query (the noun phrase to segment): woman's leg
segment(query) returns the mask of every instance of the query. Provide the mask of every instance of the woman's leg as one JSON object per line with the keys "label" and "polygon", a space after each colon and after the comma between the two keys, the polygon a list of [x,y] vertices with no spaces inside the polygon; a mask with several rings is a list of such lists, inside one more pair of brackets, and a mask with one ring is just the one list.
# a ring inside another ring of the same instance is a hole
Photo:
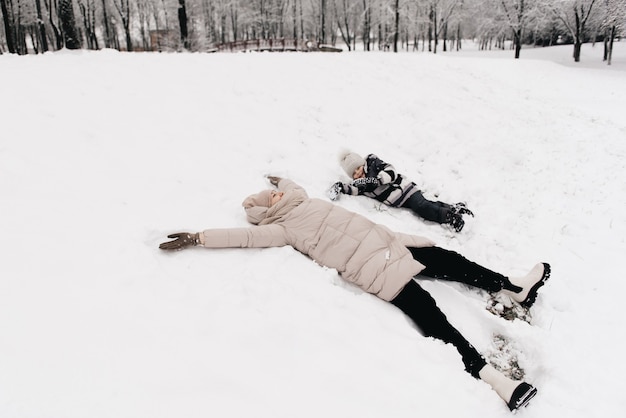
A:
{"label": "woman's leg", "polygon": [[426,267],[420,274],[432,278],[460,282],[492,292],[497,292],[511,285],[507,277],[483,267],[467,259],[458,253],[437,247],[424,247],[416,248],[410,247],[409,250],[412,254],[414,259],[418,261]]}
{"label": "woman's leg", "polygon": [[486,364],[485,360],[477,351],[448,321],[444,313],[439,309],[431,295],[412,279],[391,303],[403,311],[407,316],[411,318],[418,328],[423,332],[425,336],[437,338],[447,343],[453,344],[461,355],[466,370],[475,377],[479,379],[479,372]]}
{"label": "woman's leg", "polygon": [[442,202],[434,202],[425,198],[419,190],[412,195],[407,200],[401,207],[410,209],[419,216],[429,221],[436,222],[442,224],[448,222],[448,217],[447,215],[450,210],[451,206]]}
{"label": "woman's leg", "polygon": [[[537,394],[537,389],[525,382],[515,381],[505,376],[489,365],[473,346],[451,325],[430,294],[423,289],[412,279],[391,302],[413,320],[424,335],[440,339],[445,342],[453,344],[461,355],[465,368],[471,375],[488,383],[507,404],[510,410],[514,411],[523,407]],[[485,276],[494,275],[494,279],[501,276],[465,259],[458,254],[435,247],[429,249],[415,248],[408,248],[416,257],[416,253],[427,267],[423,272],[428,270],[429,266],[426,261],[435,260],[436,266],[430,271],[437,271],[431,277],[439,274],[441,278],[451,279],[448,270],[442,263],[449,262],[456,268],[465,267]],[[505,277],[506,282],[505,287],[511,284]]]}

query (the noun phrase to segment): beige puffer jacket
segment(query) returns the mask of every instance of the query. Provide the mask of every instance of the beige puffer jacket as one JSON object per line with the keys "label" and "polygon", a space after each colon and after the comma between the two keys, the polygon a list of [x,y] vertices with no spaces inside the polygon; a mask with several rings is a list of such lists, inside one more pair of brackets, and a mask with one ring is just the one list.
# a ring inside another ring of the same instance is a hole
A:
{"label": "beige puffer jacket", "polygon": [[[212,229],[205,230],[200,236],[201,245],[208,248],[245,247],[275,247],[289,245],[302,253],[307,255],[321,265],[336,269],[344,279],[356,285],[365,291],[387,301],[392,301],[408,282],[425,267],[414,259],[406,247],[417,247],[434,246],[433,242],[426,238],[393,232],[384,226],[374,223],[365,217],[323,200],[308,198],[305,191],[290,180],[281,179],[278,185],[279,190],[284,191],[285,195],[279,204],[287,204],[291,198],[302,201],[286,213],[268,224],[246,228]],[[265,211],[258,207],[247,209],[248,213]],[[249,197],[244,203],[251,202]]]}

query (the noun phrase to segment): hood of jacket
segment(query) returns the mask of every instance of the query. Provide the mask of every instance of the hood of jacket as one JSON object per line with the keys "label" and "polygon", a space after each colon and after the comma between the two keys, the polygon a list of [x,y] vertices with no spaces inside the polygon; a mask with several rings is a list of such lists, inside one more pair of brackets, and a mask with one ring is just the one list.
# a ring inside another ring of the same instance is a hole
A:
{"label": "hood of jacket", "polygon": [[300,189],[286,191],[280,201],[269,207],[269,198],[270,190],[266,190],[249,196],[243,201],[242,205],[245,209],[248,222],[257,225],[264,225],[276,222],[289,213],[308,198],[307,193]]}

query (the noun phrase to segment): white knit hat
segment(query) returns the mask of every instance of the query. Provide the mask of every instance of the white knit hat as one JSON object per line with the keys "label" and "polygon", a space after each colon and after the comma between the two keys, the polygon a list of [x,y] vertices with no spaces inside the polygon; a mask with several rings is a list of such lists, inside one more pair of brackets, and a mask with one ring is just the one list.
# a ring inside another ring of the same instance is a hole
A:
{"label": "white knit hat", "polygon": [[344,171],[352,178],[354,171],[358,168],[365,165],[366,161],[362,157],[355,153],[349,152],[345,154],[340,158],[340,164]]}

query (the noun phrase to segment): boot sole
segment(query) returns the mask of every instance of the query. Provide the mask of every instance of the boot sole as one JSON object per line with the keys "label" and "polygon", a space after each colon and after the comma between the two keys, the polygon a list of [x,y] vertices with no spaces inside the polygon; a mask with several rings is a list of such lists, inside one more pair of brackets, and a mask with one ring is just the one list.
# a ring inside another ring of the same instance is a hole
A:
{"label": "boot sole", "polygon": [[[528,384],[522,383],[516,389],[513,394],[515,401],[511,400],[508,404],[509,409],[514,412],[522,408],[527,406],[531,399],[534,398],[537,393],[537,389],[532,386]],[[523,389],[524,393],[518,393]]]}
{"label": "boot sole", "polygon": [[551,273],[551,267],[549,263],[542,263],[544,267],[544,271],[541,279],[532,287],[524,301],[521,302],[520,305],[526,308],[530,308],[534,303],[536,299],[537,295],[538,289],[542,287],[549,278]]}

